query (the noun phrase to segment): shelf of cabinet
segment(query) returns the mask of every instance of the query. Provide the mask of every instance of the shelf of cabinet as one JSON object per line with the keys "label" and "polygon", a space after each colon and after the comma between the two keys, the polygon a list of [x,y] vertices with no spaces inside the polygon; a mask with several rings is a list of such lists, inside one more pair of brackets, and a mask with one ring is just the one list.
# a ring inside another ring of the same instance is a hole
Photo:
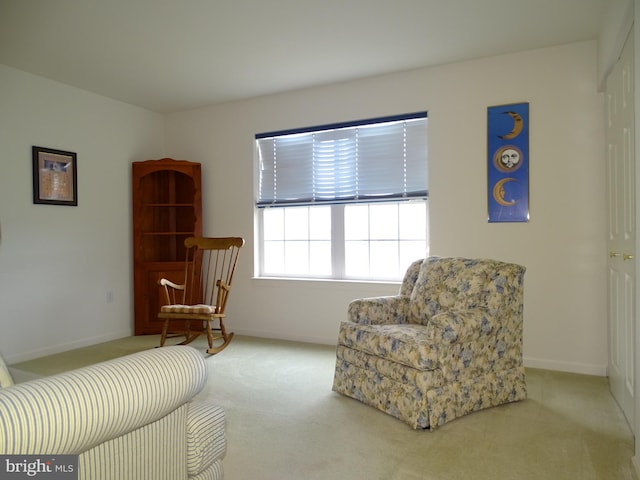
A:
{"label": "shelf of cabinet", "polygon": [[195,233],[193,232],[182,232],[172,231],[170,232],[142,232],[143,235],[150,236],[179,236],[192,235]]}
{"label": "shelf of cabinet", "polygon": [[143,206],[146,207],[192,207],[195,205],[192,203],[182,203],[178,204],[174,203],[144,203]]}

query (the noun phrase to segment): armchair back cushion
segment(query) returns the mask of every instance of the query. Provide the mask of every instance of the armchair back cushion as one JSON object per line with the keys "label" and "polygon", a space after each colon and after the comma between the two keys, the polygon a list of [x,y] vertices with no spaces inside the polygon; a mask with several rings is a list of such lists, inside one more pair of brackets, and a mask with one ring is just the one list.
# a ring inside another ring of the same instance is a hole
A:
{"label": "armchair back cushion", "polygon": [[507,264],[493,260],[450,257],[446,258],[430,257],[423,261],[410,296],[408,323],[427,325],[433,316],[445,311],[465,311],[478,307],[486,309],[490,315],[495,316],[502,310],[520,310],[522,305],[522,293],[521,285],[524,268],[515,264]]}
{"label": "armchair back cushion", "polygon": [[404,276],[400,289],[399,295],[410,297],[420,274],[421,268],[426,259],[420,259],[413,262],[408,268]]}

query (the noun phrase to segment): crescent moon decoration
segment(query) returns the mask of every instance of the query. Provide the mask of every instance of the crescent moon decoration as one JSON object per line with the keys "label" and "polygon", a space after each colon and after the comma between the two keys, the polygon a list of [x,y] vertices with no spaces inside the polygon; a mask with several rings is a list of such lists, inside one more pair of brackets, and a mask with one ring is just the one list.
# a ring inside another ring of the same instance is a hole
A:
{"label": "crescent moon decoration", "polygon": [[504,113],[511,116],[514,121],[514,125],[511,132],[507,133],[509,134],[498,136],[503,139],[508,140],[512,139],[518,136],[521,132],[523,128],[524,123],[521,115],[513,111],[509,111]]}
{"label": "crescent moon decoration", "polygon": [[505,191],[504,184],[517,180],[514,178],[507,177],[500,180],[494,185],[493,190],[493,197],[498,204],[506,207],[515,205],[517,202],[517,200],[511,200],[509,201],[504,199]]}

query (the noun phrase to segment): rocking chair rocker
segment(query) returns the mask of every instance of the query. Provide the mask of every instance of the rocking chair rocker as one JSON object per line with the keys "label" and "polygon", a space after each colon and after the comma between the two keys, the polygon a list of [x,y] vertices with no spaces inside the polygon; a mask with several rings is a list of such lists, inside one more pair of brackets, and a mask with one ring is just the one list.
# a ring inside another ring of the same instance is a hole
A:
{"label": "rocking chair rocker", "polygon": [[[238,258],[240,248],[244,245],[244,239],[239,237],[210,238],[190,237],[185,240],[186,254],[184,284],[177,284],[167,279],[162,279],[158,282],[164,289],[167,304],[161,307],[158,318],[164,321],[160,343],[160,347],[164,346],[166,339],[170,336],[186,337],[179,345],[186,345],[202,334],[207,335],[209,348],[205,351],[212,356],[226,348],[233,337],[233,332],[227,332],[224,324],[225,310]],[[177,320],[184,320],[184,329],[170,332],[170,322]],[[218,327],[211,326],[217,319]],[[214,336],[214,331],[220,333]]]}

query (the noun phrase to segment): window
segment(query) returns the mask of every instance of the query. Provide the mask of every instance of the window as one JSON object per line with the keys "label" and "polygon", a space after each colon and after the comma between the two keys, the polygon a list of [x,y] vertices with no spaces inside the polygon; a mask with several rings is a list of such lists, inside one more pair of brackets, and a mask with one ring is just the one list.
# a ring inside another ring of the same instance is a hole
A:
{"label": "window", "polygon": [[257,208],[259,257],[258,276],[268,276],[379,280],[400,280],[410,262],[428,255],[427,129],[427,117],[425,111],[415,114],[298,130],[255,135],[258,163]]}

